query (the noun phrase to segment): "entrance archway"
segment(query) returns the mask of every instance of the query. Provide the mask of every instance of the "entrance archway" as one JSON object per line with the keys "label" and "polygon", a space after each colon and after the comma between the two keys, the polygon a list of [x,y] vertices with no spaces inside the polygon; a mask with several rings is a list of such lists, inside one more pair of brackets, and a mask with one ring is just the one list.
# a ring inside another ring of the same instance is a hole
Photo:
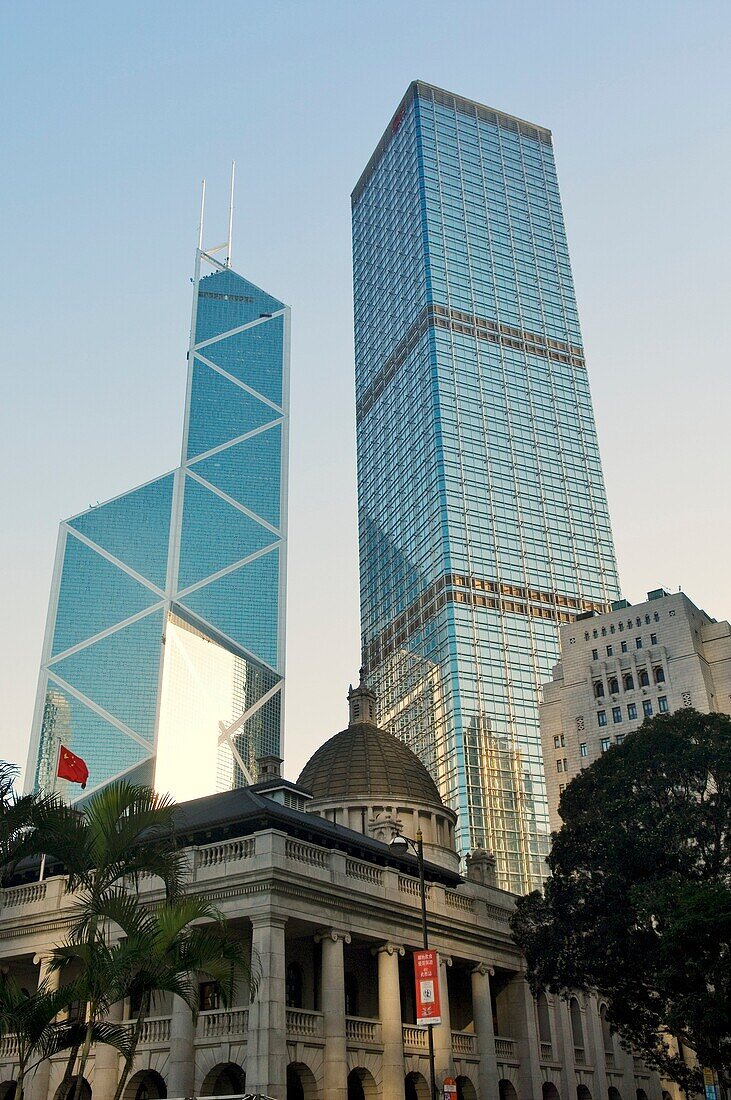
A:
{"label": "entrance archway", "polygon": [[0,1083],[0,1100],[14,1100],[16,1089],[16,1082],[11,1080]]}
{"label": "entrance archway", "polygon": [[457,1100],[477,1100],[477,1092],[472,1082],[468,1077],[461,1075],[456,1078],[457,1094]]}
{"label": "entrance archway", "polygon": [[348,1096],[348,1100],[376,1100],[378,1093],[375,1080],[370,1072],[366,1069],[362,1067],[356,1067],[349,1073],[347,1081]]}
{"label": "entrance archway", "polygon": [[201,1087],[201,1096],[226,1096],[244,1093],[246,1080],[244,1070],[236,1063],[229,1062],[218,1064],[213,1067],[205,1077]]}
{"label": "entrance archway", "polygon": [[[54,1100],[73,1100],[76,1087],[77,1078],[73,1077],[64,1090],[63,1082],[59,1085],[54,1096]],[[92,1090],[87,1079],[83,1077],[81,1089],[81,1100],[92,1100]]]}
{"label": "entrance archway", "polygon": [[[611,1085],[608,1090],[608,1100],[622,1100],[621,1094],[617,1088]],[[670,1100],[670,1097],[667,1097],[667,1100]]]}
{"label": "entrance archway", "polygon": [[592,1100],[592,1095],[589,1089],[586,1085],[580,1084],[577,1088],[577,1100]]}
{"label": "entrance archway", "polygon": [[517,1100],[517,1093],[513,1083],[506,1079],[501,1079],[499,1082],[499,1100]]}
{"label": "entrance archway", "polygon": [[560,1095],[557,1088],[553,1082],[545,1082],[542,1087],[542,1092],[543,1100],[560,1100]]}
{"label": "entrance archway", "polygon": [[430,1100],[430,1091],[429,1086],[425,1078],[419,1072],[410,1072],[405,1079],[405,1100]]}
{"label": "entrance archway", "polygon": [[128,1082],[123,1095],[125,1100],[164,1100],[167,1096],[167,1089],[165,1081],[160,1074],[153,1070],[142,1070],[133,1075]]}
{"label": "entrance archway", "polygon": [[286,1092],[287,1100],[317,1100],[317,1084],[313,1073],[304,1063],[296,1062],[288,1064],[287,1071],[287,1081]]}

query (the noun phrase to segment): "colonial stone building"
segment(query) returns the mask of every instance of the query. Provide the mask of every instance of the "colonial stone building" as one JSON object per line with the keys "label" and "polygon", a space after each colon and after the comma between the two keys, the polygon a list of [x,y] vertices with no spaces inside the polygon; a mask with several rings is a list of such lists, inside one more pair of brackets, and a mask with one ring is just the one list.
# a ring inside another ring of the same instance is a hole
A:
{"label": "colonial stone building", "polygon": [[[510,938],[508,922],[515,898],[493,886],[493,861],[487,852],[474,852],[462,878],[454,845],[455,815],[442,804],[432,779],[407,746],[374,725],[372,695],[362,687],[350,693],[351,724],[314,754],[296,785],[279,778],[276,760],[263,761],[263,778],[257,785],[186,803],[180,807],[179,832],[189,857],[191,889],[211,897],[254,953],[262,974],[255,998],[224,1010],[217,1001],[216,989],[201,978],[198,1022],[178,999],[160,1002],[147,1022],[124,1100],[262,1093],[280,1100],[429,1100],[427,1031],[415,1025],[412,952],[421,946],[420,895],[416,860],[387,844],[398,830],[413,838],[420,828],[425,839],[428,919],[431,945],[439,951],[443,1022],[433,1029],[439,1098],[446,1077],[456,1079],[458,1097],[469,1100],[662,1100],[661,1083],[609,1035],[602,1005],[590,997],[532,999],[524,974],[524,961]],[[44,972],[50,952],[63,938],[74,903],[61,875],[16,884],[3,892],[0,911],[0,965],[10,968],[30,990]],[[106,1046],[93,1051],[85,1089],[86,1100],[111,1100],[119,1073],[118,1056]],[[31,1084],[31,1100],[58,1100],[65,1059],[42,1064]],[[0,1100],[13,1096],[14,1040],[10,1035],[0,1041]],[[151,903],[161,896],[155,879],[140,886]],[[118,1005],[117,1018],[129,1015],[130,1005]]]}

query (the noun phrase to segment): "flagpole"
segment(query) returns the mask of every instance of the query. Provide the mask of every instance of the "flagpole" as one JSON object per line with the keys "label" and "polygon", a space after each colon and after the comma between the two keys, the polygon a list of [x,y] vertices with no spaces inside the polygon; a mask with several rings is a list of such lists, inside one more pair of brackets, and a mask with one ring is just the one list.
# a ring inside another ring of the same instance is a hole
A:
{"label": "flagpole", "polygon": [[[55,734],[54,738],[57,748],[55,766],[52,777],[51,792],[52,797],[56,795],[56,791],[62,744],[60,735]],[[44,881],[46,861],[46,852],[42,853],[39,874],[39,882]]]}

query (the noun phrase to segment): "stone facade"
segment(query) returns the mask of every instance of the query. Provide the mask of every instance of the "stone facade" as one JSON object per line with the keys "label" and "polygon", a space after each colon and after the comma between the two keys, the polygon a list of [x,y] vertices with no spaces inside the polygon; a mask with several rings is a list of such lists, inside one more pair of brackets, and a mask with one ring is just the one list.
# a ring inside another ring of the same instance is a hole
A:
{"label": "stone facade", "polygon": [[553,680],[543,685],[540,723],[551,827],[555,831],[562,825],[558,813],[559,796],[567,783],[584,767],[641,725],[646,717],[692,705],[698,711],[731,713],[731,624],[713,620],[681,592],[670,594],[661,589],[648,593],[648,601],[634,606],[619,600],[608,614],[590,614],[560,628],[561,660],[554,668]]}

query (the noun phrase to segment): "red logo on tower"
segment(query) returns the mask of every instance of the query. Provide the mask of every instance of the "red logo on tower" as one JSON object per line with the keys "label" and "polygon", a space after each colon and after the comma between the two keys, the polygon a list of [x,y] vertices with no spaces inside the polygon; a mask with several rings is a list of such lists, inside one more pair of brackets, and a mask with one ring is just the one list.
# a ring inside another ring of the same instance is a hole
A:
{"label": "red logo on tower", "polygon": [[430,950],[414,951],[414,962],[416,1001],[416,1025],[421,1026],[429,1026],[441,1023],[438,952]]}

